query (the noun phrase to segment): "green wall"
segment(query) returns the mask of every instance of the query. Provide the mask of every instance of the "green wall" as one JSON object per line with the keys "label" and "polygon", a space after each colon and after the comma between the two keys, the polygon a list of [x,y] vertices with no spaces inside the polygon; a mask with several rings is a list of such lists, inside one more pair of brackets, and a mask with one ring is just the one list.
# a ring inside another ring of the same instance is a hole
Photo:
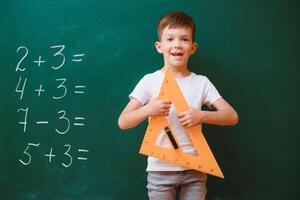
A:
{"label": "green wall", "polygon": [[[33,0],[25,1],[5,0],[0,3],[0,183],[0,199],[22,199],[27,200],[44,199],[75,200],[147,199],[146,182],[146,157],[139,155],[138,152],[147,123],[128,131],[120,131],[117,125],[117,118],[128,100],[128,95],[138,81],[144,74],[159,69],[162,65],[162,57],[153,49],[156,38],[156,22],[162,14],[170,11],[179,10],[187,12],[194,18],[197,24],[196,38],[199,45],[197,53],[190,59],[190,70],[208,76],[218,89],[222,96],[234,106],[240,117],[240,123],[233,127],[223,127],[205,126],[203,132],[225,176],[225,180],[209,176],[207,199],[221,200],[242,199],[299,199],[300,195],[299,175],[297,171],[300,167],[298,119],[299,111],[299,63],[300,30],[299,17],[300,2],[295,0],[237,1],[198,0],[190,1],[99,1],[95,0],[87,1],[74,0],[66,1],[51,0],[39,1]],[[27,112],[25,132],[23,121]],[[73,55],[85,54],[79,58]],[[82,58],[81,62],[71,61]],[[42,62],[38,66],[39,55]],[[25,71],[16,70],[17,66]],[[51,149],[53,157],[49,157]]]}

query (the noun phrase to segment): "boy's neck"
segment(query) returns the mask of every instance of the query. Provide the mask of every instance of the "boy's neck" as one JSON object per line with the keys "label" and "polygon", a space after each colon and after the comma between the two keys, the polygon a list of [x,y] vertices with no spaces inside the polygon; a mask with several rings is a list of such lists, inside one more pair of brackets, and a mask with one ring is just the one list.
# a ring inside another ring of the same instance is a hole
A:
{"label": "boy's neck", "polygon": [[188,69],[187,67],[171,67],[165,66],[161,69],[164,74],[167,68],[172,71],[173,75],[177,78],[181,78],[189,76],[191,73]]}

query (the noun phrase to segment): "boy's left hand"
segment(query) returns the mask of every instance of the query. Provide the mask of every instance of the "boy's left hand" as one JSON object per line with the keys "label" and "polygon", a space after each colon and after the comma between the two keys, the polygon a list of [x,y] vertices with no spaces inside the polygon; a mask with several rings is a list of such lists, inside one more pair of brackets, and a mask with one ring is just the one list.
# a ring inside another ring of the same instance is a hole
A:
{"label": "boy's left hand", "polygon": [[190,110],[183,112],[177,114],[178,117],[181,124],[184,128],[188,128],[201,123],[202,115],[202,111],[198,109],[190,108]]}

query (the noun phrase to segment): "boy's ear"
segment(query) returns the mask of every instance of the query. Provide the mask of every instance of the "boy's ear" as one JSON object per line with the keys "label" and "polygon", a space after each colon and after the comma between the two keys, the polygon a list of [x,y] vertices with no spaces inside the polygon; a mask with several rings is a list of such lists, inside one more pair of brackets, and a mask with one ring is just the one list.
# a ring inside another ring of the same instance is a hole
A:
{"label": "boy's ear", "polygon": [[191,54],[192,56],[195,52],[198,46],[198,45],[195,41],[192,45],[192,50]]}
{"label": "boy's ear", "polygon": [[158,53],[162,54],[161,45],[162,44],[158,41],[156,41],[155,44],[156,49]]}

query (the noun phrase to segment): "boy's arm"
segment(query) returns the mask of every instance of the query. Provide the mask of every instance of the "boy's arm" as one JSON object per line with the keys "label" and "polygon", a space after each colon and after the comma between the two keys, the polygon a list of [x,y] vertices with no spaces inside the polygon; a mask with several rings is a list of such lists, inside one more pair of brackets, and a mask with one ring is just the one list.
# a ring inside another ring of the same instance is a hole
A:
{"label": "boy's arm", "polygon": [[195,125],[202,124],[223,125],[221,126],[233,125],[237,124],[239,120],[238,114],[236,112],[229,103],[228,103],[222,98],[219,99],[213,103],[213,107],[217,110],[215,111],[203,111],[196,109],[190,109],[189,111],[183,112],[178,114],[179,119],[183,127],[187,128]]}
{"label": "boy's arm", "polygon": [[121,129],[127,129],[132,128],[136,126],[146,119],[151,116],[166,116],[169,114],[169,110],[171,105],[171,101],[163,100],[159,100],[155,99],[151,100],[148,104],[144,105],[136,99],[135,98],[131,98],[131,99],[120,115],[118,120],[118,124]]}
{"label": "boy's arm", "polygon": [[229,103],[222,98],[219,99],[213,103],[213,107],[217,110],[215,111],[202,111],[202,120],[201,118],[202,123],[208,124],[221,125],[225,126],[228,125],[235,125],[238,123],[239,119],[237,112],[234,109]]}
{"label": "boy's arm", "polygon": [[143,106],[143,104],[134,98],[132,98],[126,106],[123,111],[120,115],[118,120],[118,124],[121,129],[128,129],[134,127],[140,123],[148,117],[147,111],[147,107]]}

